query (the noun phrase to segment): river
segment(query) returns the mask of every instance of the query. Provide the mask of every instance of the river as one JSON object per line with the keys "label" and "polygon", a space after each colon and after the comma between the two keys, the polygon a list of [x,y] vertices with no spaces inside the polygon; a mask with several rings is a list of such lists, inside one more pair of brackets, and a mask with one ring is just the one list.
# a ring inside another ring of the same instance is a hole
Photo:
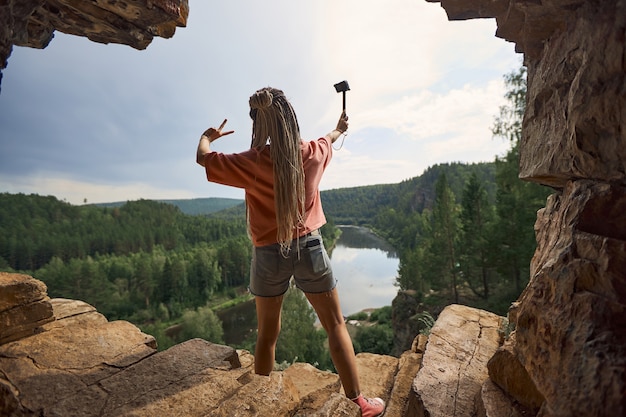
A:
{"label": "river", "polygon": [[[338,226],[342,233],[330,255],[333,272],[338,282],[337,287],[340,297],[343,315],[348,316],[369,308],[379,308],[385,306],[390,306],[397,293],[397,288],[394,284],[399,264],[399,260],[395,251],[389,244],[366,228],[353,226]],[[249,326],[256,326],[254,303],[250,301],[219,312],[218,316],[223,323],[225,344],[232,345],[240,344],[247,335],[253,331]]]}
{"label": "river", "polygon": [[339,226],[342,232],[331,254],[331,263],[335,277],[338,281],[337,286],[344,315],[348,316],[368,308],[379,308],[385,306],[389,306],[399,290],[394,285],[399,264],[399,260],[395,251],[389,244],[366,228],[350,226]]}

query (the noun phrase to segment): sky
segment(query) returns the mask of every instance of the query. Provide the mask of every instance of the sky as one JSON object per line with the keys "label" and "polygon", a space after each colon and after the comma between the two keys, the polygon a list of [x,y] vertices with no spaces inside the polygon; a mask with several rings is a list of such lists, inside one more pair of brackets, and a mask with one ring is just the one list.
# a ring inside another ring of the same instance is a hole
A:
{"label": "sky", "polygon": [[212,150],[228,153],[249,149],[251,134],[248,99],[257,89],[270,86],[283,90],[297,112],[303,140],[317,139],[333,129],[341,113],[342,97],[332,85],[346,79],[350,87],[346,98],[350,127],[346,136],[335,143],[336,150],[320,186],[322,190],[377,184],[397,183],[420,175],[431,165],[449,162],[486,162],[506,153],[510,143],[492,136],[491,128],[505,97],[504,75],[521,67],[522,56],[515,53],[513,44],[495,37],[495,19],[449,21],[441,5],[423,0],[390,0],[383,2],[356,0],[319,0],[306,2],[287,0],[233,0],[218,2],[191,0],[187,27],[177,29],[172,39],[156,38],[143,52],[117,43],[105,45],[59,32],[44,50],[15,46],[3,74],[0,95],[0,192],[51,195],[75,205],[145,199],[183,199],[213,197],[243,198],[243,190],[207,182],[203,168],[195,163],[196,146],[203,131],[228,119],[225,129],[236,132],[213,143]]}

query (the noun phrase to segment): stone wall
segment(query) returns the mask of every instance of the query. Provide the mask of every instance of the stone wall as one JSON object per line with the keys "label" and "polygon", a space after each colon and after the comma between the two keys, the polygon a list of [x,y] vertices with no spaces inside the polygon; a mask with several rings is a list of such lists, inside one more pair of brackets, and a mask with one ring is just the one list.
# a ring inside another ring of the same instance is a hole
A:
{"label": "stone wall", "polygon": [[[515,43],[515,50],[523,53],[528,73],[527,104],[520,147],[520,178],[553,187],[555,191],[539,214],[535,227],[538,245],[532,261],[530,283],[510,312],[510,317],[516,326],[514,337],[498,353],[490,365],[490,377],[500,388],[542,416],[620,416],[626,414],[626,0],[440,0],[450,20],[477,18],[496,18],[497,36]],[[503,376],[502,366],[530,383],[521,390]]]}

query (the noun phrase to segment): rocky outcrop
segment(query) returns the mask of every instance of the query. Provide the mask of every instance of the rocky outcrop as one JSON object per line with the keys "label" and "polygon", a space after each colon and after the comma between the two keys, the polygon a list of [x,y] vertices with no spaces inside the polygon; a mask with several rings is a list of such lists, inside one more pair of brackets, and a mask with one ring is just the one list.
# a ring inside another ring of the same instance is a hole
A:
{"label": "rocky outcrop", "polygon": [[[451,20],[484,17],[496,18],[498,28],[495,35],[515,43],[516,51],[523,52],[528,74],[527,102],[520,145],[520,178],[553,187],[555,191],[539,214],[535,226],[538,244],[531,266],[530,282],[508,315],[516,328],[514,336],[494,357],[489,368],[490,380],[483,387],[484,392],[499,387],[532,415],[557,417],[574,415],[607,416],[626,416],[626,184],[626,1],[584,0],[440,0]],[[495,404],[483,404],[482,415],[492,415]],[[501,415],[520,415],[520,409],[503,409]]]}
{"label": "rocky outcrop", "polygon": [[423,307],[419,304],[414,290],[398,291],[392,302],[393,351],[390,353],[395,356],[401,355],[404,351],[409,349],[413,340],[423,326],[417,318]]}
{"label": "rocky outcrop", "polygon": [[0,2],[0,81],[2,69],[6,68],[13,45],[43,49],[48,45],[57,30],[69,34],[86,37],[95,42],[125,44],[137,49],[145,49],[155,36],[169,38],[173,36],[177,26],[185,26],[189,11],[188,0],[96,0],[92,1],[76,0],[9,0]]}
{"label": "rocky outcrop", "polygon": [[430,332],[428,343],[422,362],[422,367],[413,381],[410,403],[407,416],[453,417],[470,416],[475,415],[483,383],[488,379],[487,364],[500,345],[501,337],[500,330],[503,318],[488,312],[458,305],[450,305],[443,310]]}
{"label": "rocky outcrop", "polygon": [[0,272],[0,287],[4,291],[0,299],[0,344],[15,340],[34,334],[44,324],[54,320],[52,309],[47,293],[47,288],[43,282],[34,279],[29,276],[18,274],[11,274]]}
{"label": "rocky outcrop", "polygon": [[[342,414],[329,415],[357,416],[358,407],[340,395],[340,383],[337,374],[319,371],[308,364],[296,364],[284,372],[276,372],[267,378],[253,373],[254,358],[247,352],[197,339],[187,341],[162,352],[157,352],[154,338],[141,332],[136,326],[124,321],[109,321],[88,304],[77,300],[49,299],[39,291],[54,313],[53,321],[43,324],[29,336],[0,345],[0,416],[145,416],[168,415],[200,416],[267,415],[290,416],[297,410],[316,410],[320,404],[331,410],[344,410]],[[3,274],[0,301],[8,317],[21,306],[36,303],[27,301],[25,297],[6,297],[5,287],[20,282],[22,291],[32,286],[45,291],[44,284],[25,275]],[[395,364],[382,370],[376,360],[359,358],[360,367],[375,369],[376,377],[367,388],[381,392],[395,373],[398,359],[389,357]],[[387,375],[385,385],[376,381],[382,375]],[[328,397],[333,405],[326,405]]]}
{"label": "rocky outcrop", "polygon": [[[28,335],[0,345],[0,415],[13,417],[54,416],[192,416],[358,417],[361,411],[343,394],[338,374],[318,370],[309,364],[295,363],[283,371],[272,373],[269,377],[256,375],[253,370],[254,358],[249,352],[195,338],[157,353],[155,339],[126,321],[108,321],[90,305],[77,300],[47,299],[44,284],[26,275],[0,274],[0,304],[9,316],[17,307],[44,300],[53,311],[52,321],[43,324]],[[495,393],[487,392],[481,400],[481,386],[487,377],[487,361],[497,348],[501,337],[498,330],[503,319],[485,311],[457,305],[444,309],[432,330],[430,339],[423,335],[417,336],[411,348],[398,357],[361,353],[356,356],[362,391],[367,395],[381,397],[387,401],[386,417],[410,417],[422,415],[470,416],[482,403],[491,404],[503,393],[495,386]],[[31,297],[4,290],[12,286],[26,292],[35,287],[40,297]]]}

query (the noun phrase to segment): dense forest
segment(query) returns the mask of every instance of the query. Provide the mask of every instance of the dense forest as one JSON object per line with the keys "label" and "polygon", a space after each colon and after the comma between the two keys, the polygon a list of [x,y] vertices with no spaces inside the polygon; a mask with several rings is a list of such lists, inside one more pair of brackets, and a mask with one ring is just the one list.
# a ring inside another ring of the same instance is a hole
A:
{"label": "dense forest", "polygon": [[467,180],[471,175],[475,175],[484,188],[490,200],[495,202],[496,187],[494,162],[476,163],[477,164],[454,163],[439,164],[426,169],[422,175],[394,184],[374,185],[323,191],[321,195],[325,213],[334,220],[335,224],[348,224],[374,226],[374,222],[381,212],[390,208],[403,212],[422,212],[426,209],[432,209],[435,197],[435,188],[437,180],[443,172],[446,176],[449,187],[459,198]]}
{"label": "dense forest", "polygon": [[119,207],[105,208],[87,205],[75,206],[59,201],[55,197],[4,193],[0,195],[0,268],[28,272],[47,283],[51,296],[74,298],[88,301],[109,318],[128,318],[139,309],[162,305],[175,314],[185,307],[204,305],[214,292],[244,285],[250,256],[250,244],[247,238],[245,220],[224,220],[201,216],[185,215],[174,205],[148,200],[131,201]]}
{"label": "dense forest", "polygon": [[[203,199],[187,201],[159,201],[143,200],[108,204],[75,206],[48,196],[2,193],[0,197],[0,270],[25,272],[47,283],[49,296],[83,300],[93,305],[108,318],[130,320],[157,338],[161,349],[192,337],[200,337],[219,343],[223,342],[223,330],[216,313],[227,305],[251,299],[246,290],[252,244],[247,236],[244,205],[235,200]],[[401,260],[396,282],[399,289],[412,294],[425,308],[434,311],[448,303],[463,303],[504,314],[526,284],[530,259],[535,248],[534,225],[537,210],[545,205],[545,198],[552,190],[518,179],[518,145],[525,100],[525,71],[521,69],[504,77],[508,87],[507,100],[493,126],[493,135],[510,141],[511,149],[493,162],[472,164],[450,163],[430,167],[420,176],[398,183],[322,191],[322,200],[329,222],[322,230],[327,246],[331,247],[338,234],[335,224],[356,224],[370,227],[394,246]],[[277,361],[303,360],[327,368],[331,366],[323,345],[324,336],[315,327],[315,315],[299,291],[288,291]],[[372,314],[380,326],[369,326],[354,337],[356,350],[389,354],[393,337],[390,307]],[[253,350],[252,337],[236,346]]]}
{"label": "dense forest", "polygon": [[[179,208],[183,213],[193,215],[204,215],[218,212],[243,204],[243,199],[222,198],[210,197],[208,198],[199,198],[180,200],[158,200],[159,202],[171,204]],[[111,208],[120,207],[126,204],[126,202],[112,202],[110,203],[97,203],[96,206],[101,207],[107,207]]]}

